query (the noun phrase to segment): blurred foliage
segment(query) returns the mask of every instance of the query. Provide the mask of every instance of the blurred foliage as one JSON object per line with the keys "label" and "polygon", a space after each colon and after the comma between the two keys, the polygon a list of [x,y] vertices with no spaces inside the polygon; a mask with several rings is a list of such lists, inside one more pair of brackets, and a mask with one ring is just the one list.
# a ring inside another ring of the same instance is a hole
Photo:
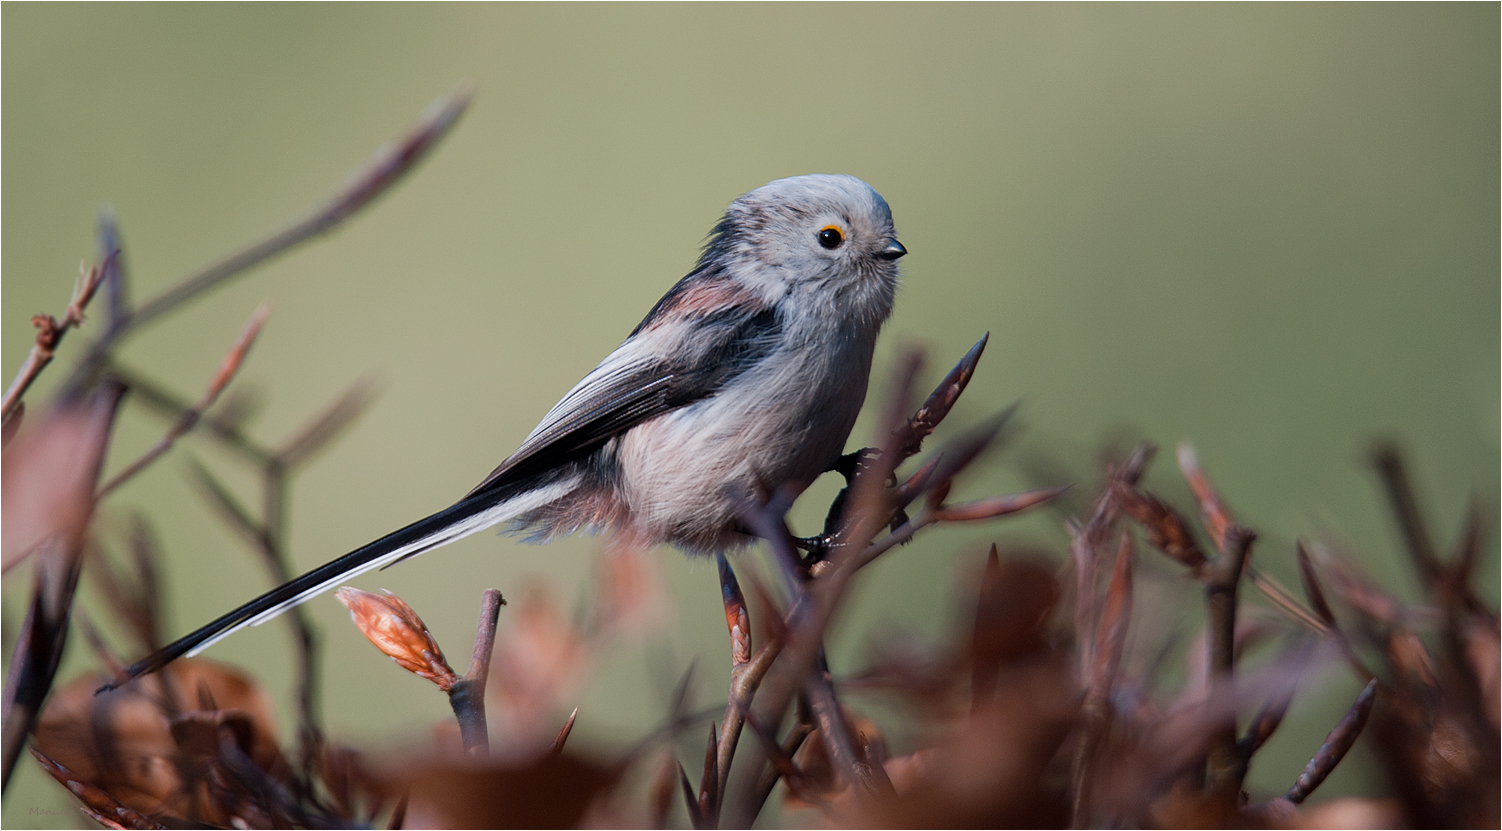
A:
{"label": "blurred foliage", "polygon": [[[102,200],[118,213],[134,295],[146,297],[312,203],[437,94],[469,78],[477,101],[448,143],[411,178],[338,235],[275,261],[127,343],[122,358],[194,399],[252,308],[269,299],[273,313],[237,384],[260,394],[232,402],[263,442],[280,441],[354,379],[375,372],[383,392],[352,430],[300,474],[289,501],[291,559],[307,568],[449,502],[482,477],[691,264],[696,246],[729,199],[775,177],[843,171],[870,180],[891,202],[904,245],[906,282],[877,360],[887,366],[897,344],[920,339],[947,360],[991,330],[990,356],[951,421],[969,425],[1020,396],[1029,428],[964,488],[976,495],[1032,485],[1040,468],[1086,482],[1101,438],[1193,439],[1244,521],[1261,531],[1258,562],[1292,586],[1297,535],[1338,541],[1386,586],[1411,585],[1396,529],[1363,458],[1374,437],[1402,439],[1444,551],[1474,491],[1485,506],[1478,584],[1496,605],[1499,478],[1498,13],[1496,5],[1270,6],[645,6],[7,5],[0,9],[0,81],[5,323],[0,342],[7,381],[32,341],[28,315],[62,310]],[[665,560],[673,626],[640,649],[605,655],[581,703],[580,737],[619,747],[664,709],[675,676],[696,655],[718,690],[725,638],[712,567]],[[158,522],[170,635],[244,600],[266,583],[262,565],[226,535],[179,458],[165,458],[111,499]],[[996,530],[943,528],[865,574],[830,643],[835,666],[858,666],[876,632],[892,643],[945,636],[964,613],[943,614],[956,573]],[[361,583],[400,591],[442,640],[472,631],[473,607],[451,601],[455,587],[520,586],[536,573],[586,599],[595,540],[580,537],[537,549],[483,535]],[[325,723],[348,741],[377,740],[439,720],[446,708],[416,682],[367,696],[369,652],[331,598],[308,607],[326,637]],[[1326,699],[1302,696],[1251,772],[1251,788],[1278,792],[1361,686],[1332,679]],[[289,635],[277,625],[244,633],[213,650],[266,682],[284,724],[295,723]],[[26,762],[5,803],[5,825],[75,824],[66,796]],[[165,429],[155,413],[127,401],[105,476],[142,454]],[[258,484],[207,443],[183,441],[249,502]],[[824,483],[793,513],[794,528],[811,533],[836,486]],[[1348,763],[1324,787],[1330,793],[1372,790],[1375,784]],[[6,643],[13,639],[26,580],[6,580]],[[1041,515],[1022,535],[1062,548],[1059,516]],[[55,368],[29,397],[38,406],[66,373]],[[64,365],[95,334],[86,327],[63,348]],[[1150,624],[1166,631],[1198,625],[1161,612]],[[75,644],[62,678],[93,661]],[[1184,487],[1167,476],[1152,486],[1179,497]],[[889,735],[903,753],[917,737]]]}

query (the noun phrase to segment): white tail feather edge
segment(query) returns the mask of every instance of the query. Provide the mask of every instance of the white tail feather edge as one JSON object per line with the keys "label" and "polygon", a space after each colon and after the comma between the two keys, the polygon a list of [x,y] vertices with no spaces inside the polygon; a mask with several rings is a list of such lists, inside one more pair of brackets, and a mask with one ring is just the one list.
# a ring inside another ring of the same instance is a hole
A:
{"label": "white tail feather edge", "polygon": [[573,489],[575,482],[567,481],[536,489],[465,518],[430,535],[335,576],[257,615],[224,630],[185,653],[185,657],[196,656],[225,638],[247,627],[260,625],[356,576],[392,563],[407,556],[421,554],[521,515],[556,499]]}

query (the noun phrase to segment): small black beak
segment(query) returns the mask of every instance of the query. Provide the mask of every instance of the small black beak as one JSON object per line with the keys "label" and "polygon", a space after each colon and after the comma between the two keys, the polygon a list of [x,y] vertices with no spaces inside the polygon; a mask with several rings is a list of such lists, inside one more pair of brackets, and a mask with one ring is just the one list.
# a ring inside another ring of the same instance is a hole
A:
{"label": "small black beak", "polygon": [[885,260],[895,260],[903,256],[908,253],[906,248],[899,242],[895,239],[891,239],[885,247],[877,253],[878,257]]}

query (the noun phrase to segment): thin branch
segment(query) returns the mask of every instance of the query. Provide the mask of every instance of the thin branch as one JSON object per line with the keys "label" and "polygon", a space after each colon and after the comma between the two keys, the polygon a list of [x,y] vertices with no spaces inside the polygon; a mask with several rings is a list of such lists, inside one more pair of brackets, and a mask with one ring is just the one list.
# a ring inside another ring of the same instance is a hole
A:
{"label": "thin branch", "polygon": [[416,126],[402,137],[379,148],[367,162],[348,177],[345,184],[330,198],[280,229],[204,268],[139,306],[120,328],[119,335],[132,331],[223,283],[227,280],[305,241],[331,231],[386,191],[412,169],[447,133],[467,107],[471,96],[469,91],[461,90],[442,97],[432,104]]}
{"label": "thin branch", "polygon": [[119,326],[129,314],[129,286],[122,241],[115,212],[112,206],[106,203],[99,207],[96,225],[96,256],[103,264],[101,281],[107,303],[108,319],[108,330],[112,330]]}
{"label": "thin branch", "polygon": [[1313,610],[1323,624],[1333,628],[1335,624],[1335,617],[1325,597],[1307,547],[1303,540],[1296,542],[1296,555],[1305,594]]}
{"label": "thin branch", "polygon": [[31,322],[38,330],[34,344],[0,402],[0,421],[9,422],[26,391],[53,358],[67,331],[83,324],[85,309],[103,280],[113,255],[105,258],[104,265],[84,269],[81,265],[81,275],[75,286],[69,303],[61,320],[45,314],[34,315]]}
{"label": "thin branch", "polygon": [[699,795],[699,809],[705,825],[712,828],[718,826],[720,796],[718,791],[720,776],[717,768],[718,754],[718,744],[715,726],[711,721],[701,776],[701,785]]}
{"label": "thin branch", "polygon": [[1380,477],[1397,519],[1422,586],[1428,592],[1441,573],[1438,557],[1400,452],[1395,445],[1384,443],[1375,447],[1372,452],[1372,462]]}
{"label": "thin branch", "polygon": [[[1235,657],[1235,637],[1239,583],[1256,536],[1251,530],[1233,523],[1227,527],[1225,534],[1226,552],[1206,567],[1205,586],[1210,647],[1210,668],[1212,689],[1230,690],[1233,682]],[[1247,768],[1237,748],[1235,715],[1233,711],[1222,727],[1215,731],[1210,747],[1208,787],[1211,793],[1222,798],[1232,798],[1238,793]]]}
{"label": "thin branch", "polygon": [[356,418],[363,412],[373,398],[373,384],[367,379],[359,379],[345,389],[319,413],[308,420],[293,434],[283,441],[274,454],[288,468],[297,467],[321,450]]}
{"label": "thin branch", "polygon": [[968,522],[995,518],[1022,511],[1051,501],[1070,489],[1072,484],[1056,487],[1039,489],[1022,493],[997,496],[954,505],[943,505],[934,512],[934,522]]}
{"label": "thin branch", "polygon": [[827,670],[823,665],[821,653],[821,665],[805,679],[804,691],[819,731],[825,752],[836,781],[836,791],[843,787],[852,787],[858,791],[872,792],[885,777],[875,778],[868,766],[862,765],[851,738],[849,727],[834,693]]}
{"label": "thin branch", "polygon": [[[1085,731],[1072,760],[1072,826],[1076,828],[1090,827],[1095,769],[1101,757],[1101,749],[1109,737],[1112,712],[1111,694],[1119,672],[1133,605],[1133,547],[1131,533],[1123,531],[1120,538],[1115,563],[1096,631],[1083,705]],[[1086,631],[1077,636],[1081,642],[1091,639]]]}
{"label": "thin branch", "polygon": [[[159,386],[153,381],[118,362],[111,361],[107,368],[110,373],[121,378],[130,389],[133,402],[143,403],[167,418],[178,419],[191,409],[192,405]],[[256,466],[266,465],[273,457],[272,452],[244,434],[237,425],[224,420],[214,413],[204,413],[198,422],[204,433],[216,440],[222,446],[234,451]]]}
{"label": "thin branch", "polygon": [[96,496],[96,501],[103,498],[169,450],[177,439],[193,429],[207,410],[213,405],[236,374],[265,323],[270,311],[269,305],[263,303],[255,310],[215,372],[205,392],[194,405],[182,413],[164,436],[153,447],[100,488]]}
{"label": "thin branch", "polygon": [[[743,687],[748,666],[751,662],[753,645],[748,611],[745,600],[733,570],[723,553],[718,553],[716,559],[722,590],[722,596],[730,638],[732,659],[731,684],[726,711],[716,745],[718,753],[716,767],[718,778],[716,793],[722,798],[728,781],[730,767],[742,728],[745,712],[736,690]],[[751,684],[746,696],[747,700],[759,679]]]}
{"label": "thin branch", "polygon": [[488,730],[485,711],[484,695],[496,634],[499,611],[505,600],[497,589],[487,589],[482,596],[481,612],[470,667],[465,677],[454,684],[448,691],[451,705],[459,722],[466,751],[479,757],[488,755]]}
{"label": "thin branch", "polygon": [[1350,709],[1334,729],[1330,732],[1314,757],[1310,761],[1286,795],[1287,799],[1295,804],[1299,804],[1322,783],[1338,764],[1360,735],[1370,714],[1379,680],[1375,678],[1368,682]]}

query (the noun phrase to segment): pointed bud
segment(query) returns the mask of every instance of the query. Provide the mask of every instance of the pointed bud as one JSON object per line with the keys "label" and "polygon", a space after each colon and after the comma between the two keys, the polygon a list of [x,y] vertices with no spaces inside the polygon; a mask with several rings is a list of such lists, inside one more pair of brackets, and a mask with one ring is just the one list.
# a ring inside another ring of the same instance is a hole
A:
{"label": "pointed bud", "polygon": [[335,596],[350,612],[352,620],[370,642],[404,669],[435,682],[442,690],[447,691],[460,680],[447,663],[438,645],[414,610],[399,598],[387,592],[380,595],[345,586],[336,591]]}

